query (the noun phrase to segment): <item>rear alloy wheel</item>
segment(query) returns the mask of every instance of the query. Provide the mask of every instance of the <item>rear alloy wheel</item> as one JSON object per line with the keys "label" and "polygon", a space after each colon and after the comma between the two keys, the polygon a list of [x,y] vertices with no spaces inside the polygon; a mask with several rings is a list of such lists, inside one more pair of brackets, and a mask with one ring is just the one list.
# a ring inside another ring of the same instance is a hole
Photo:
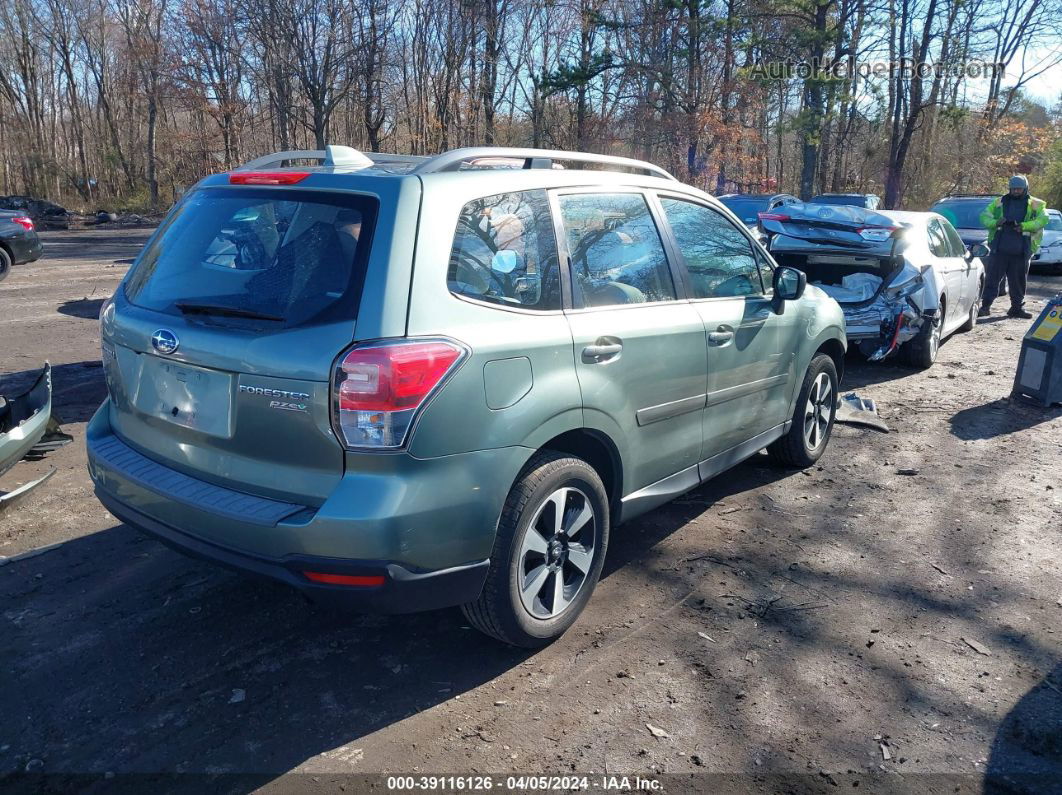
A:
{"label": "rear alloy wheel", "polygon": [[594,556],[595,541],[594,524],[595,518],[591,501],[581,490],[571,487],[561,487],[546,499],[523,534],[517,561],[517,584],[522,604],[529,614],[539,619],[551,619],[561,615],[573,602],[587,582]]}
{"label": "rear alloy wheel", "polygon": [[462,607],[465,617],[480,631],[512,645],[533,648],[551,643],[573,624],[589,600],[600,575],[609,534],[609,512],[606,491],[596,471],[584,460],[560,452],[542,451],[528,463],[507,498],[499,523],[487,578],[479,599]]}
{"label": "rear alloy wheel", "polygon": [[831,357],[821,352],[812,359],[807,371],[797,400],[789,431],[766,449],[773,459],[786,466],[804,468],[813,465],[825,451],[831,435],[836,412],[838,382],[836,366]]}
{"label": "rear alloy wheel", "polygon": [[979,284],[979,288],[970,308],[968,316],[963,325],[958,328],[958,332],[968,332],[974,329],[977,323],[978,314],[981,304],[984,286],[984,280],[982,279]]}
{"label": "rear alloy wheel", "polygon": [[9,275],[12,265],[12,259],[10,255],[1,245],[0,247],[0,280],[2,280]]}
{"label": "rear alloy wheel", "polygon": [[916,336],[907,342],[902,349],[908,365],[917,369],[929,369],[934,363],[938,354],[941,337],[943,318],[945,311],[945,305],[942,299],[940,309],[928,322],[924,321]]}

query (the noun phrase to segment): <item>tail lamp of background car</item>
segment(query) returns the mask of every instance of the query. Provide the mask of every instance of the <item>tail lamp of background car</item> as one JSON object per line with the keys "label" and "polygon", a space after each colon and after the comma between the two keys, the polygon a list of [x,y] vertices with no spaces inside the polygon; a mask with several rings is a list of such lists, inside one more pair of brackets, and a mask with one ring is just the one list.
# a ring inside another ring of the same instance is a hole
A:
{"label": "tail lamp of background car", "polygon": [[348,448],[395,449],[403,445],[418,411],[437,388],[465,357],[465,349],[452,341],[437,339],[412,339],[400,341],[373,343],[353,348],[343,356],[336,368],[334,379],[334,395],[338,425],[337,432]]}
{"label": "tail lamp of background car", "polygon": [[34,222],[29,216],[17,216],[10,219],[13,223],[20,225],[28,231],[34,231]]}

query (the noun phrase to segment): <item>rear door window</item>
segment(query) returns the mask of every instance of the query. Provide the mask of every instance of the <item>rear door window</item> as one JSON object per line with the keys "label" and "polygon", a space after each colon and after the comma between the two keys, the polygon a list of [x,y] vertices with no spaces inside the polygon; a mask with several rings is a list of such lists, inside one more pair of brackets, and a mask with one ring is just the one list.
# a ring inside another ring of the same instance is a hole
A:
{"label": "rear door window", "polygon": [[945,234],[952,257],[963,257],[965,254],[965,246],[957,232],[951,224],[944,220],[941,224]]}
{"label": "rear door window", "polygon": [[493,195],[464,204],[459,218],[448,269],[448,284],[451,293],[506,306],[543,311],[561,309],[561,289],[555,234],[545,190],[534,190]]}
{"label": "rear door window", "polygon": [[558,200],[571,263],[574,303],[576,307],[596,307],[676,300],[675,288],[660,236],[644,196],[639,193],[586,194],[561,195]]}
{"label": "rear door window", "polygon": [[929,246],[932,253],[938,257],[947,257],[951,256],[951,251],[941,224],[935,219],[929,221],[928,228],[928,232]]}
{"label": "rear door window", "polygon": [[176,208],[131,272],[124,289],[132,304],[164,313],[207,319],[212,323],[275,327],[310,324],[341,316],[354,319],[377,206],[375,198],[270,189],[217,189],[197,190]]}

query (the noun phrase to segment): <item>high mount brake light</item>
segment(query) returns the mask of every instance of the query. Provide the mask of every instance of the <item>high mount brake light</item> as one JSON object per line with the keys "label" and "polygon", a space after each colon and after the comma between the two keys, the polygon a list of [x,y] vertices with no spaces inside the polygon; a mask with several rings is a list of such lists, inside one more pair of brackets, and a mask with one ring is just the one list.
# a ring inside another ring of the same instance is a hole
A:
{"label": "high mount brake light", "polygon": [[29,216],[17,216],[10,219],[13,223],[20,225],[28,231],[34,231],[34,222]]}
{"label": "high mount brake light", "polygon": [[355,347],[344,354],[336,367],[333,378],[333,397],[338,435],[348,448],[397,448],[403,445],[417,413],[429,397],[465,356],[465,349],[451,341],[439,339],[411,339],[401,341],[376,343]]}
{"label": "high mount brake light", "polygon": [[290,185],[298,183],[309,176],[310,172],[231,172],[229,176],[229,183],[240,185]]}

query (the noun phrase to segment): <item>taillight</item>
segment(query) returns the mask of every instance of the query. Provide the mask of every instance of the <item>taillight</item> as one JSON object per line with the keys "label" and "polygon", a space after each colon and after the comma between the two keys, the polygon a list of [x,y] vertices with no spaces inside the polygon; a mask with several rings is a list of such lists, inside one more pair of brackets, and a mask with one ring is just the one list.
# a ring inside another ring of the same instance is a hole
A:
{"label": "taillight", "polygon": [[392,342],[373,343],[355,347],[345,354],[338,364],[334,375],[333,396],[338,427],[336,431],[347,446],[353,448],[397,448],[403,445],[417,412],[426,402],[429,397],[465,356],[465,349],[452,341],[432,339],[411,339]]}
{"label": "taillight", "polygon": [[29,216],[17,216],[10,219],[13,222],[23,227],[28,231],[34,231],[34,222]]}
{"label": "taillight", "polygon": [[293,185],[308,177],[310,172],[231,172],[229,176],[229,183],[241,185]]}
{"label": "taillight", "polygon": [[790,215],[780,213],[764,212],[760,212],[758,215],[759,220],[764,221],[764,220],[771,221],[787,221],[791,219]]}

